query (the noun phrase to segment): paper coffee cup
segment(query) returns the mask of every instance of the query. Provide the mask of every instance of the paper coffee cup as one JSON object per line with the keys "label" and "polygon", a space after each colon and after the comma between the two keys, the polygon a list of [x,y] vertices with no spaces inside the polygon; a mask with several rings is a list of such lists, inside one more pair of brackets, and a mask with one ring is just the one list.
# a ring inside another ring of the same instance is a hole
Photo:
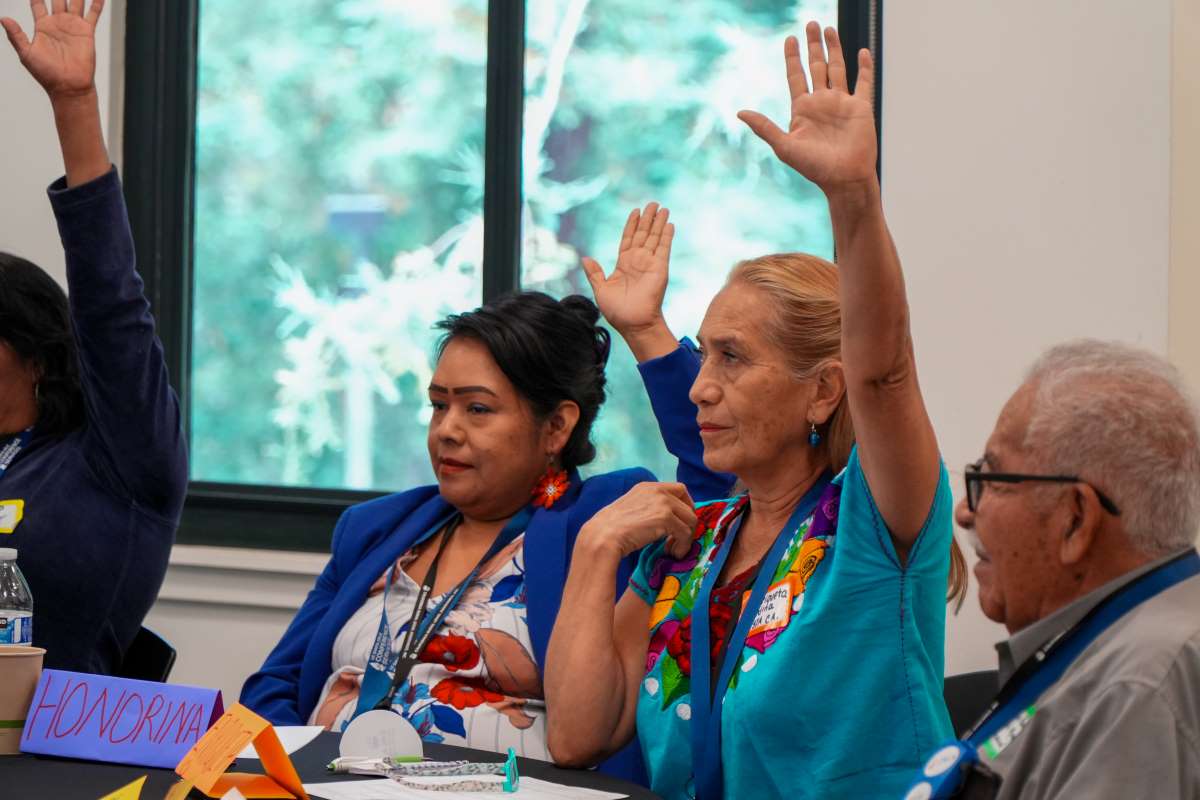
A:
{"label": "paper coffee cup", "polygon": [[19,752],[26,716],[33,699],[42,670],[43,658],[46,652],[44,648],[18,645],[0,646],[0,754],[14,754]]}

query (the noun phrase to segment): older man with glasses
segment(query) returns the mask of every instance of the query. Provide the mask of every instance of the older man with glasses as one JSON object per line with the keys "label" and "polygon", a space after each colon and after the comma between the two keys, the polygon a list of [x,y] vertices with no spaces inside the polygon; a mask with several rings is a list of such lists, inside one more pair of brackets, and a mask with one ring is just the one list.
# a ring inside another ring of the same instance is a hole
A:
{"label": "older man with glasses", "polygon": [[907,798],[1200,798],[1200,559],[1194,547],[1200,516],[1200,430],[1196,410],[1177,372],[1160,357],[1125,345],[1082,340],[1046,352],[1002,411],[982,459],[966,468],[966,495],[957,508],[957,521],[970,535],[980,560],[975,568],[982,611],[1008,629],[1012,637],[998,645],[1000,690],[987,713],[961,741],[938,748],[910,789]]}

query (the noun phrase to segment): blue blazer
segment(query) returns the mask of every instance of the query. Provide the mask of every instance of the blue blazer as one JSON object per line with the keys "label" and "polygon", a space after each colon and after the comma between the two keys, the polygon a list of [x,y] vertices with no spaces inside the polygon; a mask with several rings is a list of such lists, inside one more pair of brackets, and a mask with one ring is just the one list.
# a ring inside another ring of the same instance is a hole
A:
{"label": "blue blazer", "polygon": [[[330,674],[333,642],[349,618],[362,606],[370,587],[396,559],[433,532],[433,526],[453,510],[430,485],[372,500],[346,509],[333,532],[332,557],[287,630],[260,670],[245,681],[240,702],[277,725],[305,725]],[[584,481],[573,471],[569,491],[550,509],[536,509],[525,534],[527,621],[537,664],[541,670],[579,530],[592,516],[640,482],[656,480],[653,473],[640,467],[595,476]],[[694,406],[686,396],[696,370],[695,356],[683,346],[671,355],[640,365],[668,449],[679,458],[678,480],[685,484],[696,501],[728,496],[732,478],[704,469]],[[602,771],[645,783],[637,739],[601,765]],[[637,561],[637,552],[624,559],[618,572],[617,595],[621,594]]]}

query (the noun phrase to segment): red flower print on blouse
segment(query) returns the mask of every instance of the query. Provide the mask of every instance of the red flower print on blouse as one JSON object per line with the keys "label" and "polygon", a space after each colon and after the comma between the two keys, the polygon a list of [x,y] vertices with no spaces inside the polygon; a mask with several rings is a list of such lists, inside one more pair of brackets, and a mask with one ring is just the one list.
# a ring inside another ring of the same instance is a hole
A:
{"label": "red flower print on blouse", "polygon": [[505,696],[484,687],[481,682],[472,681],[456,678],[448,678],[442,680],[432,688],[431,695],[440,702],[453,707],[458,710],[476,707],[485,703],[493,703],[503,701]]}
{"label": "red flower print on blouse", "polygon": [[450,671],[465,670],[471,669],[479,663],[480,657],[480,651],[474,642],[469,638],[453,635],[440,635],[433,638],[421,653],[420,660],[424,662],[440,664]]}

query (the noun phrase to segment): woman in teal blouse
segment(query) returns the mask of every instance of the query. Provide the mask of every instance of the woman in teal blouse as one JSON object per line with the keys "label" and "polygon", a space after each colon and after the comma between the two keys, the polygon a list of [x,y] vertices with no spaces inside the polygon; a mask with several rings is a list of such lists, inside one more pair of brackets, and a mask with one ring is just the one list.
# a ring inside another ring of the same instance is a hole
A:
{"label": "woman in teal blouse", "polygon": [[[546,680],[550,750],[561,763],[591,764],[638,733],[654,790],[669,800],[728,797],[847,798],[896,796],[926,750],[952,733],[941,695],[946,590],[952,550],[951,497],[937,444],[917,382],[902,274],[883,216],[878,185],[870,55],[859,54],[859,84],[851,95],[836,31],[825,30],[826,58],[818,25],[808,25],[810,92],[794,37],[784,45],[793,110],[788,133],[753,111],[740,116],[791,167],[823,189],[829,202],[840,265],[796,253],[762,257],[738,264],[703,318],[698,361],[677,346],[660,312],[672,230],[663,209],[632,215],[612,277],[592,262],[587,268],[601,308],[642,362],[651,396],[673,390],[660,378],[665,361],[675,365],[676,384],[689,378],[707,468],[737,475],[745,493],[696,507],[679,484],[642,484],[583,526],[548,654]],[[649,545],[614,610],[613,578],[621,557]]]}

